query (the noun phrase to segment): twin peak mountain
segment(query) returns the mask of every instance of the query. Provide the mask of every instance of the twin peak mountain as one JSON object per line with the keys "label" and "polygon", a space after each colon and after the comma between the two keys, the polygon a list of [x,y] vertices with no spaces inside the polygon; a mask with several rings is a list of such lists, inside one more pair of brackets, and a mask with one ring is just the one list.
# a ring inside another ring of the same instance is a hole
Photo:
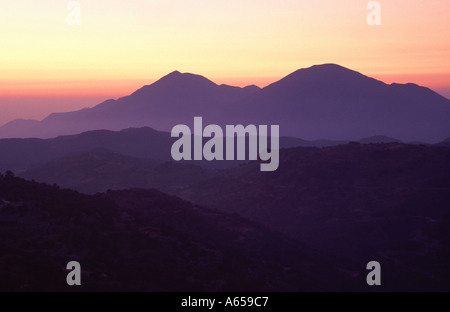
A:
{"label": "twin peak mountain", "polygon": [[420,141],[432,143],[441,141],[450,136],[450,101],[431,90],[414,84],[387,84],[335,64],[324,64],[298,70],[265,88],[250,86],[243,88],[224,85],[218,85],[202,76],[175,71],[152,84],[143,87],[130,95],[114,100],[108,100],[94,107],[72,112],[51,114],[42,121],[16,120],[0,127],[0,138],[21,138],[30,137],[47,138],[101,129],[114,130],[121,130],[126,128],[147,126],[162,131],[169,131],[177,124],[192,124],[194,116],[201,116],[206,123],[220,125],[235,124],[280,125],[280,135],[297,137],[310,140],[320,139],[341,140],[352,140],[379,135],[391,137],[404,141]]}

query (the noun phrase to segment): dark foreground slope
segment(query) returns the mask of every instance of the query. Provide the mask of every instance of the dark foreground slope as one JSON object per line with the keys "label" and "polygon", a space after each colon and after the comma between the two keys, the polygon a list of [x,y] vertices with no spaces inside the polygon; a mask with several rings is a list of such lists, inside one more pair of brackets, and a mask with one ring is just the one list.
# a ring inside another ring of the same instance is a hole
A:
{"label": "dark foreground slope", "polygon": [[66,264],[70,261],[79,261],[82,266],[82,287],[77,290],[100,291],[108,290],[171,291],[282,291],[346,289],[354,282],[337,272],[336,268],[312,253],[301,244],[237,216],[199,207],[177,198],[152,190],[132,190],[112,192],[90,196],[48,185],[25,181],[8,174],[0,177],[0,290],[39,291],[73,290],[66,285]]}
{"label": "dark foreground slope", "polygon": [[390,272],[384,276],[394,278],[386,283],[407,289],[450,289],[450,150],[446,148],[410,145],[393,143],[364,145],[351,144],[321,149],[313,148],[294,148],[281,151],[279,170],[269,173],[263,173],[258,170],[259,164],[255,162],[225,172],[221,175],[190,186],[178,194],[192,201],[230,212],[237,212],[246,217],[283,232],[302,241],[308,242],[317,248],[332,254],[337,260],[362,262],[377,258]]}
{"label": "dark foreground slope", "polygon": [[104,153],[67,158],[41,168],[33,173],[44,181],[91,191],[106,189],[110,187],[152,187],[159,188],[197,204],[231,213],[236,213],[311,246],[323,257],[330,259],[334,266],[344,270],[350,276],[361,282],[365,272],[360,270],[370,261],[377,260],[383,264],[384,290],[450,290],[450,154],[450,150],[442,147],[411,145],[398,143],[365,145],[353,143],[334,147],[322,148],[293,148],[280,150],[280,168],[274,172],[260,172],[258,162],[252,162],[231,170],[209,171],[193,166],[171,163],[158,165],[152,169],[137,160]]}
{"label": "dark foreground slope", "polygon": [[179,163],[172,161],[160,162],[148,159],[130,157],[114,152],[106,150],[94,150],[89,152],[67,156],[44,165],[38,166],[20,174],[21,177],[51,184],[56,184],[62,187],[76,190],[88,194],[93,194],[110,190],[117,190],[131,188],[155,188],[164,192],[176,193],[178,188],[184,188],[195,181],[201,181],[216,174],[216,171],[205,169],[189,162]]}

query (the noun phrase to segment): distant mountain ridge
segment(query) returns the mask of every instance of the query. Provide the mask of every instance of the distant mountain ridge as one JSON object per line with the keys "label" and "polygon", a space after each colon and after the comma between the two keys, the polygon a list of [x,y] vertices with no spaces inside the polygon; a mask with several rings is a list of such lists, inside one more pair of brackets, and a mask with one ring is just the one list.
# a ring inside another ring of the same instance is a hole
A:
{"label": "distant mountain ridge", "polygon": [[[23,172],[36,167],[56,161],[62,158],[78,156],[82,154],[103,151],[115,153],[134,158],[148,160],[158,163],[173,161],[171,154],[171,147],[176,138],[172,138],[168,132],[159,131],[146,127],[125,129],[120,131],[100,130],[89,131],[74,135],[70,135],[49,139],[38,139],[34,138],[22,139],[0,139],[0,170],[11,170],[15,172]],[[311,141],[293,137],[280,137],[280,148],[305,147],[316,147],[320,148],[345,144],[351,141],[316,140]],[[248,161],[218,161],[210,162],[205,161],[185,161],[189,166],[193,165],[211,169],[222,169],[234,167]],[[354,141],[361,144],[371,144],[401,142],[397,139],[383,136],[375,136]],[[441,146],[450,147],[449,141],[436,144]]]}
{"label": "distant mountain ridge", "polygon": [[177,124],[192,125],[194,116],[202,116],[205,124],[278,124],[282,135],[314,140],[325,139],[346,141],[381,135],[398,139],[405,142],[420,141],[431,143],[439,142],[450,136],[450,101],[430,89],[413,84],[387,84],[336,64],[325,64],[297,70],[284,78],[262,89],[255,86],[242,88],[225,85],[218,85],[202,76],[187,73],[173,72],[150,85],[144,86],[130,95],[116,100],[108,100],[92,108],[73,112],[52,114],[40,122],[17,120],[0,127],[0,137],[33,137],[46,138],[98,129],[121,130],[126,128],[147,126],[164,131],[169,131]]}
{"label": "distant mountain ridge", "polygon": [[182,123],[186,124],[193,121],[193,116],[201,116],[210,121],[216,120],[223,110],[224,106],[230,105],[259,90],[257,86],[242,88],[216,84],[202,76],[174,71],[150,85],[146,85],[130,95],[116,100],[110,99],[94,107],[66,113],[55,113],[51,114],[40,122],[34,121],[14,121],[0,127],[0,138],[27,138],[31,137],[42,138],[48,138],[85,132],[95,130],[108,130],[117,131],[132,127],[142,127],[146,126],[163,131],[171,130],[172,126]]}
{"label": "distant mountain ridge", "polygon": [[[120,131],[100,130],[89,131],[74,135],[60,136],[56,138],[48,139],[38,139],[34,138],[22,139],[0,139],[0,170],[12,170],[16,172],[20,172],[30,168],[30,166],[51,162],[60,158],[101,150],[105,150],[117,153],[134,158],[147,159],[159,162],[172,161],[171,148],[175,138],[171,138],[170,133],[159,131],[146,127],[125,129]],[[324,140],[320,141],[308,141],[296,138],[286,137],[280,137],[280,147],[311,146],[316,146],[320,147],[325,146],[336,145],[347,142],[337,142]],[[208,167],[231,167],[243,162],[241,161],[216,162],[212,163],[206,161],[204,162],[192,162],[198,165],[204,165]]]}
{"label": "distant mountain ridge", "polygon": [[[170,133],[159,131],[146,127],[125,129],[120,131],[100,130],[89,131],[74,135],[61,136],[50,139],[38,139],[34,138],[22,139],[0,139],[0,170],[11,170],[15,172],[21,172],[35,166],[54,161],[63,158],[76,156],[80,154],[101,151],[108,151],[130,157],[150,160],[157,162],[173,161],[171,154],[171,147],[176,138],[171,138]],[[333,141],[327,140],[309,141],[291,137],[280,137],[280,148],[303,146],[314,146],[318,147],[331,146],[348,143],[344,141]],[[235,166],[246,161],[217,161],[212,163],[207,161],[196,161],[189,164],[205,166],[209,168],[227,168]]]}
{"label": "distant mountain ridge", "polygon": [[[206,164],[202,162],[175,162],[171,160],[156,160],[127,156],[115,151],[104,148],[74,153],[45,163],[27,166],[19,173],[21,177],[51,184],[56,184],[62,187],[76,190],[88,194],[93,194],[109,190],[116,190],[132,188],[155,188],[161,191],[173,194],[177,194],[187,186],[207,180],[220,177],[224,174],[225,170],[247,165],[245,161],[235,163],[228,166],[217,167],[217,164]],[[280,152],[283,158],[286,149],[298,147],[311,148],[324,148],[347,144],[347,142],[319,141],[315,142],[292,138],[281,138],[283,148]],[[398,143],[394,139],[378,137],[359,140],[366,143],[353,142],[352,144],[360,145],[373,144],[380,145]],[[134,129],[137,133],[145,129]],[[2,164],[0,162],[0,171]]]}
{"label": "distant mountain ridge", "polygon": [[127,156],[157,160],[170,160],[171,139],[169,133],[161,132],[148,128],[142,128],[140,129],[126,129],[119,132],[115,132],[106,130],[97,130],[69,136],[62,136],[52,139],[0,139],[0,150],[3,151],[0,155],[0,170],[9,170],[20,171],[34,164],[44,163],[73,154],[85,152],[98,149],[105,149],[116,152],[119,152]]}

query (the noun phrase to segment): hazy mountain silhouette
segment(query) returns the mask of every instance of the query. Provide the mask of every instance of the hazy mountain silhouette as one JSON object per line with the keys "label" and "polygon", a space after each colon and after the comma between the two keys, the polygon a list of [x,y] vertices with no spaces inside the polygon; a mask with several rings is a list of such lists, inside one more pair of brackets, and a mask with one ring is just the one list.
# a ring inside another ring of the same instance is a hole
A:
{"label": "hazy mountain silhouette", "polygon": [[[18,174],[22,177],[77,190],[81,192],[93,194],[110,189],[114,190],[132,188],[155,188],[165,192],[182,196],[187,196],[193,192],[190,188],[209,179],[215,180],[215,178],[221,179],[227,176],[235,165],[225,170],[217,170],[212,166],[203,166],[203,162],[176,162],[126,156],[118,152],[105,149],[96,149],[78,153],[74,153],[58,159],[42,164],[31,165]],[[290,147],[300,147],[294,143],[304,143],[303,147],[312,147],[310,142],[292,138],[287,138],[285,146]],[[364,143],[354,142],[350,145],[361,145],[360,150],[377,151],[371,147],[372,143]],[[376,142],[375,146],[379,146],[379,150],[382,151],[385,143]],[[450,147],[446,142],[434,145],[438,147]],[[240,162],[240,168],[246,167],[251,168],[244,162]],[[359,140],[362,141],[380,141],[374,138]],[[282,148],[280,154],[283,158],[287,150]],[[390,141],[390,139],[381,137],[380,140]],[[339,144],[332,144],[328,147],[336,146]],[[344,155],[337,154],[341,159]],[[376,168],[383,164],[376,164]],[[353,161],[353,155],[349,161]],[[400,144],[399,146],[409,146]],[[427,176],[424,171],[423,176]],[[426,147],[422,144],[421,148]],[[389,166],[394,167],[393,163]],[[183,194],[184,190],[188,193]],[[366,148],[365,144],[369,144]],[[194,197],[186,197],[191,199]]]}
{"label": "hazy mountain silhouette", "polygon": [[76,135],[58,137],[53,139],[0,139],[0,169],[19,171],[24,170],[31,165],[36,164],[46,163],[68,155],[85,152],[98,149],[105,149],[134,157],[166,161],[172,159],[170,153],[173,140],[168,133],[156,131],[150,128],[142,128],[138,129],[127,129],[117,132],[102,130],[91,131]]}
{"label": "hazy mountain silhouette", "polygon": [[41,127],[41,122],[34,120],[16,119],[0,127],[0,137],[5,138],[24,137],[28,137],[32,136],[32,132]]}
{"label": "hazy mountain silhouette", "polygon": [[33,137],[46,138],[69,134],[75,134],[91,130],[105,129],[110,130],[121,130],[126,128],[148,126],[160,130],[170,130],[175,124],[187,124],[193,122],[193,116],[202,116],[206,122],[212,122],[219,119],[225,106],[231,105],[259,90],[257,86],[250,86],[245,88],[233,87],[226,85],[217,85],[204,77],[197,75],[175,71],[152,84],[145,86],[128,96],[115,100],[108,100],[94,107],[72,112],[51,114],[40,123],[23,121],[10,123],[0,128],[0,137]]}
{"label": "hazy mountain silhouette", "polygon": [[[147,127],[141,128],[131,128],[120,131],[98,130],[90,131],[75,135],[62,136],[50,139],[0,139],[0,170],[12,170],[16,172],[22,172],[36,165],[48,163],[70,155],[72,159],[82,153],[101,150],[105,150],[136,158],[149,159],[156,162],[172,161],[171,150],[172,145],[176,138],[171,138],[170,133],[158,131]],[[280,147],[311,146],[323,147],[341,144],[347,142],[322,140],[316,141],[310,141],[289,137],[280,137]],[[188,165],[197,165],[210,168],[230,168],[246,162],[244,161],[217,161],[213,162],[203,161],[189,161]]]}
{"label": "hazy mountain silhouette", "polygon": [[308,139],[356,140],[362,137],[382,135],[396,138],[403,141],[417,141],[437,142],[447,137],[450,130],[450,101],[429,89],[412,84],[393,84],[389,85],[356,72],[334,64],[326,64],[299,70],[262,90],[239,105],[246,108],[238,120],[244,122],[251,118],[257,123],[282,124],[283,134]]}
{"label": "hazy mountain silhouette", "polygon": [[381,143],[400,143],[400,141],[396,139],[384,136],[374,136],[372,137],[366,138],[356,141],[362,144]]}
{"label": "hazy mountain silhouette", "polygon": [[207,124],[213,123],[218,124],[280,124],[282,136],[300,137],[309,140],[325,139],[338,140],[352,140],[381,135],[393,137],[406,142],[412,141],[439,142],[450,135],[450,101],[429,89],[412,84],[393,84],[389,85],[332,63],[299,70],[276,82],[262,89],[253,86],[242,88],[218,85],[201,76],[174,72],[149,85],[142,88],[130,95],[116,100],[108,100],[93,108],[67,113],[52,114],[41,122],[29,121],[15,121],[0,128],[0,137],[53,137],[63,134],[74,134],[89,130],[101,129],[118,130],[131,127],[149,126],[159,130],[170,131],[173,126],[180,123],[191,125],[195,116],[202,116]]}

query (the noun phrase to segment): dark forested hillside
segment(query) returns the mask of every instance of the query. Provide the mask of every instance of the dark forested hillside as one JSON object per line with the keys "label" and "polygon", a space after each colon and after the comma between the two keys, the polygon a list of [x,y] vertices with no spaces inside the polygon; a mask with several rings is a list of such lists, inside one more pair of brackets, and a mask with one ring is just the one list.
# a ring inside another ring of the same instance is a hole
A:
{"label": "dark forested hillside", "polygon": [[402,281],[408,289],[423,289],[427,287],[450,290],[450,269],[448,265],[450,258],[450,150],[445,148],[398,144],[377,144],[361,145],[356,143],[321,149],[313,148],[295,148],[281,151],[279,169],[271,173],[259,173],[257,163],[251,163],[229,171],[222,175],[193,185],[180,195],[192,201],[230,212],[235,212],[309,243],[319,249],[352,261],[375,258],[390,266],[392,276],[400,274],[396,281]]}
{"label": "dark forested hillside", "polygon": [[156,188],[165,192],[176,192],[178,188],[183,188],[187,185],[214,175],[215,171],[205,169],[189,162],[179,163],[172,161],[164,162],[131,157],[107,150],[95,150],[89,152],[67,156],[47,164],[34,167],[20,175],[25,178],[36,180],[77,190],[84,193],[93,194],[99,192],[137,187],[142,188]]}
{"label": "dark forested hillside", "polygon": [[[94,152],[66,158],[42,167],[34,173],[46,174],[49,182],[93,192],[110,188],[151,187],[158,188],[197,205],[155,191],[135,190],[112,191],[91,196],[14,178],[10,174],[3,177],[0,189],[3,248],[7,248],[5,255],[13,254],[14,258],[2,257],[2,263],[17,263],[35,258],[44,259],[42,265],[62,263],[71,255],[87,259],[87,265],[104,265],[108,272],[124,272],[122,276],[113,275],[118,285],[140,289],[179,289],[177,285],[185,285],[185,289],[239,290],[260,289],[268,290],[335,289],[335,285],[366,290],[364,265],[373,260],[383,263],[383,290],[450,290],[450,150],[442,147],[396,143],[382,144],[350,144],[324,148],[303,147],[280,150],[280,168],[274,172],[260,172],[258,162],[251,162],[232,169],[210,171],[189,164],[161,163],[128,157],[106,151]],[[128,279],[130,264],[144,272],[165,272],[155,285],[135,277]],[[222,282],[225,270],[229,280]],[[171,275],[169,268],[179,273]],[[216,209],[208,210],[195,205]],[[141,284],[132,284],[139,279]]]}
{"label": "dark forested hillside", "polygon": [[66,283],[66,264],[70,261],[79,261],[82,266],[82,290],[197,291],[281,291],[347,289],[353,284],[347,276],[338,273],[337,269],[313,253],[302,244],[239,217],[196,206],[185,201],[153,190],[134,190],[111,192],[89,196],[47,185],[24,181],[9,173],[0,176],[0,290],[41,291],[72,290]]}

